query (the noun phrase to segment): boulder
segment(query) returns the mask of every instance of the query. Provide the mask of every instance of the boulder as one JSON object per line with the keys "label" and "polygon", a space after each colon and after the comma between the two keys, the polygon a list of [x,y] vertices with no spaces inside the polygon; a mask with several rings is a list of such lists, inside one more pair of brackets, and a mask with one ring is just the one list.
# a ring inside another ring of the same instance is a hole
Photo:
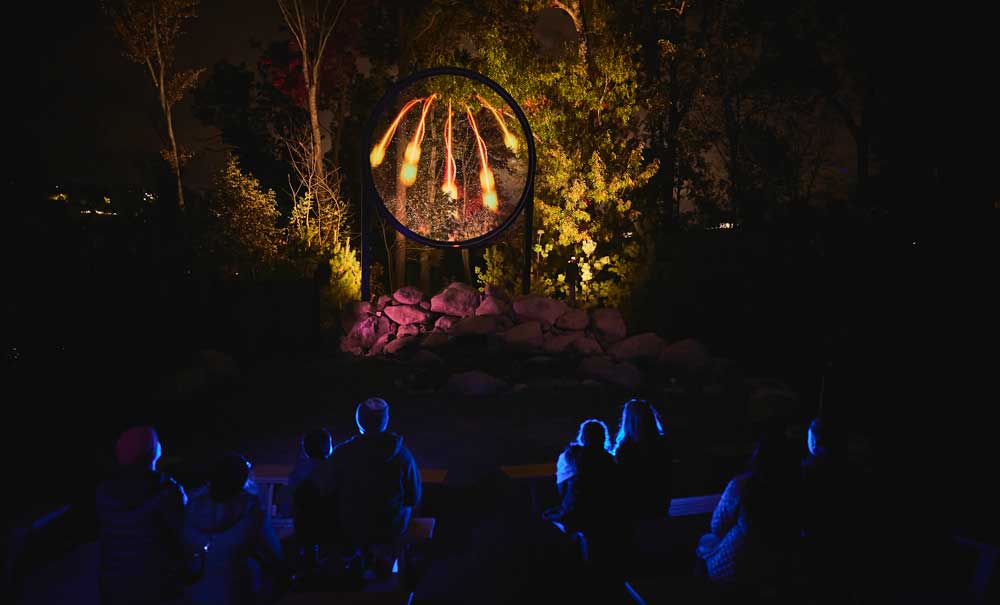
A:
{"label": "boulder", "polygon": [[459,321],[459,318],[446,315],[442,315],[436,320],[433,327],[434,330],[447,333],[451,331],[452,327]]}
{"label": "boulder", "polygon": [[404,336],[402,337],[398,337],[385,345],[384,350],[385,353],[395,355],[408,348],[414,346],[418,343],[418,339],[413,336]]}
{"label": "boulder", "polygon": [[375,311],[382,311],[388,305],[393,302],[393,297],[389,295],[381,295],[377,300],[376,307]]}
{"label": "boulder", "polygon": [[489,335],[497,332],[497,323],[496,316],[488,315],[482,315],[480,316],[471,316],[460,320],[454,323],[451,327],[450,334],[454,336],[477,335]]}
{"label": "boulder", "polygon": [[606,345],[615,343],[625,338],[626,334],[626,327],[623,319],[620,313],[617,309],[607,308],[595,309],[591,314],[591,324],[592,330],[599,340]]}
{"label": "boulder", "polygon": [[516,297],[513,302],[514,311],[520,321],[538,321],[552,325],[569,309],[564,302],[538,295],[530,294]]}
{"label": "boulder", "polygon": [[400,326],[396,333],[397,338],[402,338],[408,336],[415,336],[420,333],[419,327],[415,324],[407,324]]}
{"label": "boulder", "polygon": [[511,348],[522,350],[532,350],[541,347],[543,343],[543,338],[541,324],[537,321],[531,321],[516,325],[500,334],[500,338]]}
{"label": "boulder", "polygon": [[466,317],[474,314],[479,304],[480,293],[470,287],[450,287],[431,298],[431,311],[459,317]]}
{"label": "boulder", "polygon": [[556,320],[555,326],[561,329],[570,330],[585,330],[589,324],[590,320],[588,313],[582,309],[569,309]]}
{"label": "boulder", "polygon": [[351,330],[341,341],[341,350],[347,352],[358,354],[362,351],[370,349],[381,336],[391,333],[391,324],[387,317],[369,316],[355,324]]}
{"label": "boulder", "polygon": [[[548,353],[552,353],[556,354],[566,352],[576,339],[584,338],[583,332],[570,332],[563,334],[548,337],[543,344],[543,350]],[[595,340],[594,344],[598,346]]]}
{"label": "boulder", "polygon": [[452,375],[448,380],[445,387],[448,392],[460,395],[473,396],[491,395],[505,389],[507,385],[504,381],[479,370],[473,370],[465,372]]}
{"label": "boulder", "polygon": [[421,300],[419,303],[420,308],[424,309],[429,311],[431,308],[431,304],[429,300]]}
{"label": "boulder", "polygon": [[367,356],[373,356],[381,354],[386,347],[387,343],[391,344],[396,342],[396,340],[389,341],[395,336],[391,333],[385,333],[379,336],[379,337],[368,351]]}
{"label": "boulder", "polygon": [[511,295],[506,289],[501,286],[493,285],[487,285],[485,288],[485,294],[502,301],[509,303],[511,302]]}
{"label": "boulder", "polygon": [[689,372],[696,372],[705,368],[709,363],[711,358],[707,349],[699,340],[688,338],[667,345],[661,352],[658,358],[658,363],[662,365],[680,369]]}
{"label": "boulder", "polygon": [[504,300],[491,296],[486,296],[477,308],[475,312],[476,315],[499,315],[508,313],[510,310],[510,304]]}
{"label": "boulder", "polygon": [[635,366],[627,362],[615,363],[607,357],[597,356],[592,356],[583,359],[578,369],[580,374],[628,389],[636,389],[641,383],[642,379],[641,374]]}
{"label": "boulder", "polygon": [[359,321],[371,315],[374,311],[370,302],[364,301],[354,301],[345,306],[340,315],[340,324],[344,334],[349,334],[355,325]]}
{"label": "boulder", "polygon": [[595,355],[599,355],[605,352],[598,341],[592,337],[584,335],[572,341],[569,346],[569,350],[579,355],[586,356]]}
{"label": "boulder", "polygon": [[384,313],[393,321],[401,325],[417,324],[427,321],[430,317],[429,313],[415,306],[405,305],[400,305],[386,306]]}
{"label": "boulder", "polygon": [[449,342],[449,336],[442,332],[435,331],[426,334],[420,341],[420,345],[425,348],[434,348],[442,346]]}
{"label": "boulder", "polygon": [[423,293],[418,289],[412,286],[405,286],[395,291],[392,296],[393,299],[400,304],[405,305],[417,305],[423,300]]}
{"label": "boulder", "polygon": [[651,332],[647,332],[625,338],[609,347],[608,352],[616,361],[641,360],[657,360],[666,346],[666,342],[657,334]]}

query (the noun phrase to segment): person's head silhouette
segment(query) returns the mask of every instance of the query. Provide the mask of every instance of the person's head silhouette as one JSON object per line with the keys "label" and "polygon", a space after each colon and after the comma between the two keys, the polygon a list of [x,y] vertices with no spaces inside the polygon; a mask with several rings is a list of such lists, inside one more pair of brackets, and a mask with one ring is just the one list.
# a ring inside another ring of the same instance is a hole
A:
{"label": "person's head silhouette", "polygon": [[387,427],[389,416],[389,406],[386,401],[380,398],[369,398],[359,404],[356,410],[356,422],[361,433],[364,434],[372,434],[384,432]]}
{"label": "person's head silhouette", "polygon": [[322,427],[311,430],[304,435],[302,439],[302,448],[306,455],[311,459],[320,460],[328,458],[332,452],[332,439],[330,434],[327,429]]}
{"label": "person's head silhouette", "polygon": [[589,419],[581,423],[576,442],[580,445],[586,448],[602,448],[606,450],[610,449],[610,443],[608,431],[606,424],[602,421],[597,419]]}
{"label": "person's head silhouette", "polygon": [[156,464],[162,453],[162,449],[157,433],[152,426],[135,426],[124,431],[116,442],[115,451],[117,461],[122,467],[156,469]]}

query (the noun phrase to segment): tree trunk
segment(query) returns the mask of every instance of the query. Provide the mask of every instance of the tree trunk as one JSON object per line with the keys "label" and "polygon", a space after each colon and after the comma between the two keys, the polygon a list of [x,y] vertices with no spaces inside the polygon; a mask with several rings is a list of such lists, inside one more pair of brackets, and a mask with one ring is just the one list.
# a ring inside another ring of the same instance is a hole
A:
{"label": "tree trunk", "polygon": [[725,95],[722,100],[728,146],[728,158],[730,207],[734,209],[738,208],[742,185],[742,177],[739,162],[739,120],[737,114],[737,110],[734,106],[735,103],[731,95]]}
{"label": "tree trunk", "polygon": [[185,204],[181,172],[181,160],[176,141],[172,124],[172,109],[168,106],[164,107],[166,126],[167,132],[171,147],[172,158],[171,167],[175,175],[177,188],[179,210],[183,212],[185,209]]}
{"label": "tree trunk", "polygon": [[667,222],[671,225],[676,224],[679,214],[679,200],[675,193],[678,155],[677,151],[677,140],[679,117],[672,106],[670,120],[667,131],[662,165],[661,166],[663,187],[667,196]]}
{"label": "tree trunk", "polygon": [[470,253],[468,248],[462,248],[461,255],[463,263],[465,282],[469,284],[473,284],[472,275],[470,257]]}

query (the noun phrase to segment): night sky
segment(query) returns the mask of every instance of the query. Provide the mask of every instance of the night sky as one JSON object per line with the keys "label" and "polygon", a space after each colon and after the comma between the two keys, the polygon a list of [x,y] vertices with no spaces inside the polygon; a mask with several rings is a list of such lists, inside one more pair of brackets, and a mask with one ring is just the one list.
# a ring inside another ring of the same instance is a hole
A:
{"label": "night sky", "polygon": [[[24,122],[16,124],[35,159],[43,158],[40,175],[50,180],[68,179],[96,183],[134,182],[140,180],[139,156],[159,149],[154,119],[158,117],[154,94],[142,68],[123,57],[108,20],[93,3],[75,1],[46,14],[51,23],[43,47],[35,49],[22,37],[7,38],[12,50],[6,55],[28,52],[23,81]],[[218,60],[252,63],[256,57],[249,43],[251,38],[265,42],[282,37],[280,13],[274,0],[209,0],[202,3],[199,18],[190,23],[178,43],[177,67],[181,69],[203,65],[209,67]],[[178,137],[194,149],[213,149],[212,133],[190,115],[190,94],[175,114]],[[212,162],[195,161],[188,171],[192,186],[206,185],[211,173]],[[37,51],[39,56],[33,61],[29,55]]]}
{"label": "night sky", "polygon": [[[14,125],[15,137],[22,140],[24,166],[14,174],[32,173],[51,183],[67,180],[98,184],[136,183],[143,181],[142,159],[161,148],[154,125],[159,118],[155,95],[142,67],[125,59],[108,21],[95,2],[74,2],[44,14],[47,25],[44,43],[38,49],[27,33],[19,29],[5,39],[8,57],[24,56],[24,62],[15,66],[23,71],[15,103],[22,103],[20,119]],[[284,38],[282,17],[274,0],[203,0],[198,18],[189,23],[177,45],[177,68],[209,67],[221,60],[253,66],[259,53],[251,48],[251,40],[266,42]],[[223,157],[213,129],[206,127],[191,115],[191,97],[189,93],[175,111],[175,126],[179,141],[199,153],[187,168],[185,185],[197,188],[208,186]],[[544,11],[537,33],[544,43],[573,33],[569,21],[557,11]],[[39,22],[43,15],[37,8],[25,8],[21,22]]]}

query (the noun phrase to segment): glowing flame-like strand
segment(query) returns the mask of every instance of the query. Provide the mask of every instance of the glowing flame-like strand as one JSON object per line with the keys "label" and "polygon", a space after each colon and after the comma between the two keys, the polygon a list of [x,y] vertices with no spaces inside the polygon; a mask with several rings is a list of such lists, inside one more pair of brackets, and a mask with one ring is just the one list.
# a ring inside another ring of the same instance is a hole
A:
{"label": "glowing flame-like strand", "polygon": [[452,199],[457,199],[458,193],[456,182],[457,165],[454,159],[453,150],[452,125],[452,116],[453,116],[451,103],[449,102],[448,109],[448,113],[445,125],[445,146],[446,156],[444,170],[444,181],[441,189],[443,193]]}
{"label": "glowing flame-like strand", "polygon": [[482,97],[477,94],[477,97],[483,106],[493,114],[503,134],[505,146],[512,151],[517,151],[518,146],[518,142],[516,138],[508,129],[503,116],[502,113],[493,107]]}
{"label": "glowing flame-like strand", "polygon": [[473,114],[467,106],[466,110],[468,118],[476,139],[481,168],[479,175],[480,181],[483,204],[489,211],[496,211],[498,208],[498,200],[495,188],[495,182],[493,174],[488,164],[488,155],[486,145],[479,132]]}
{"label": "glowing flame-like strand", "polygon": [[404,162],[400,172],[400,181],[403,185],[408,187],[415,182],[417,173],[417,168],[421,153],[421,146],[425,131],[425,123],[427,114],[437,94],[435,93],[425,99],[419,123],[413,136],[404,153]]}
{"label": "glowing flame-like strand", "polygon": [[375,145],[370,153],[370,163],[373,168],[378,167],[384,159],[386,147],[392,138],[401,121],[412,107],[424,99],[418,98],[412,100],[405,104],[388,128],[379,143]]}

